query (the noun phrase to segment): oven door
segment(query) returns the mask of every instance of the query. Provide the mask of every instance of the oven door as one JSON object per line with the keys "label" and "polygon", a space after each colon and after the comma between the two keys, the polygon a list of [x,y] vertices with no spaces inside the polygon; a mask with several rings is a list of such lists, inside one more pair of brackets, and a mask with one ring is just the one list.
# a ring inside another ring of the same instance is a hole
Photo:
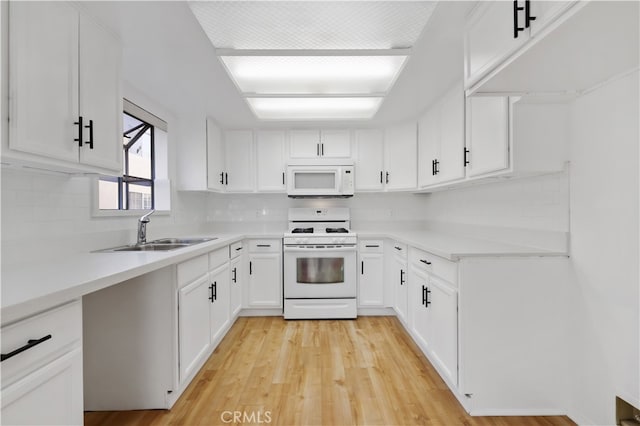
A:
{"label": "oven door", "polygon": [[347,298],[356,297],[356,246],[343,246],[306,245],[302,246],[284,246],[284,295],[286,299],[297,298]]}

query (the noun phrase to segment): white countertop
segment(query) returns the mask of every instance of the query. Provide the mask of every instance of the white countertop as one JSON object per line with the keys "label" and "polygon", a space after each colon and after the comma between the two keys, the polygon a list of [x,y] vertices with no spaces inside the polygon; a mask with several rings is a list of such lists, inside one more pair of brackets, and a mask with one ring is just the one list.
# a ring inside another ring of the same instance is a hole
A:
{"label": "white countertop", "polygon": [[[283,233],[252,233],[244,234],[213,235],[215,240],[168,252],[130,252],[78,253],[64,258],[37,263],[32,258],[22,264],[2,265],[1,312],[1,321],[3,325],[24,317],[149,272],[178,263],[246,238],[282,238]],[[564,252],[558,252],[479,239],[467,238],[431,231],[357,231],[358,237],[371,238],[389,238],[454,261],[464,257],[479,256],[567,256]]]}
{"label": "white countertop", "polygon": [[465,257],[508,256],[567,256],[567,252],[552,251],[545,249],[480,239],[464,237],[433,231],[378,231],[356,231],[359,238],[389,238],[452,261]]}

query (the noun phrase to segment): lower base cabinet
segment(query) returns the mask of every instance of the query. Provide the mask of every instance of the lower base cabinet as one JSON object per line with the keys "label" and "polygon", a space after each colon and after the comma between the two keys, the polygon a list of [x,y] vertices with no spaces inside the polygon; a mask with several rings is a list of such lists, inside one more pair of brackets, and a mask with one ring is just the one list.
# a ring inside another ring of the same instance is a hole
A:
{"label": "lower base cabinet", "polygon": [[[8,425],[83,425],[83,386],[82,333],[81,328],[82,314],[81,301],[76,301],[15,323],[2,328],[2,352],[3,356],[2,373],[2,398],[0,414],[0,423]],[[17,350],[27,347],[23,352]]]}
{"label": "lower base cabinet", "polygon": [[264,239],[256,240],[249,240],[249,258],[248,283],[245,302],[245,308],[273,308],[282,309],[283,304],[282,287],[282,240],[278,239]]}

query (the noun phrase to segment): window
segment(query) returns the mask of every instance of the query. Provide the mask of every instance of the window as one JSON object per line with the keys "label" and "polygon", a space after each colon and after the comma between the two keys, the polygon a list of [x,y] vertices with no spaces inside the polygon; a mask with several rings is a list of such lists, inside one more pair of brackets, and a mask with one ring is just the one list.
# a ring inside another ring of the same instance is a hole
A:
{"label": "window", "polygon": [[144,110],[125,100],[123,116],[123,174],[119,177],[100,177],[98,184],[98,210],[147,210],[159,207],[165,209],[167,203],[162,200],[158,204],[158,199],[164,196],[166,191],[163,191],[166,176],[166,123]]}

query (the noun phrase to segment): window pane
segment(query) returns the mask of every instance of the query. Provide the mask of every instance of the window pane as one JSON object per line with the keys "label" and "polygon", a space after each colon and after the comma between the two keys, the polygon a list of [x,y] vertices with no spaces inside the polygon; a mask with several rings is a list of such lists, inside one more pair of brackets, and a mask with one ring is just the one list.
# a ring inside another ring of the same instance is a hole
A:
{"label": "window pane", "polygon": [[150,179],[152,178],[151,171],[151,129],[149,129],[129,148],[128,152],[129,168],[128,175]]}
{"label": "window pane", "polygon": [[111,209],[118,210],[118,181],[113,181],[99,180],[99,209]]}
{"label": "window pane", "polygon": [[128,209],[152,209],[152,202],[151,195],[152,191],[150,186],[148,186],[137,184],[129,184]]}

